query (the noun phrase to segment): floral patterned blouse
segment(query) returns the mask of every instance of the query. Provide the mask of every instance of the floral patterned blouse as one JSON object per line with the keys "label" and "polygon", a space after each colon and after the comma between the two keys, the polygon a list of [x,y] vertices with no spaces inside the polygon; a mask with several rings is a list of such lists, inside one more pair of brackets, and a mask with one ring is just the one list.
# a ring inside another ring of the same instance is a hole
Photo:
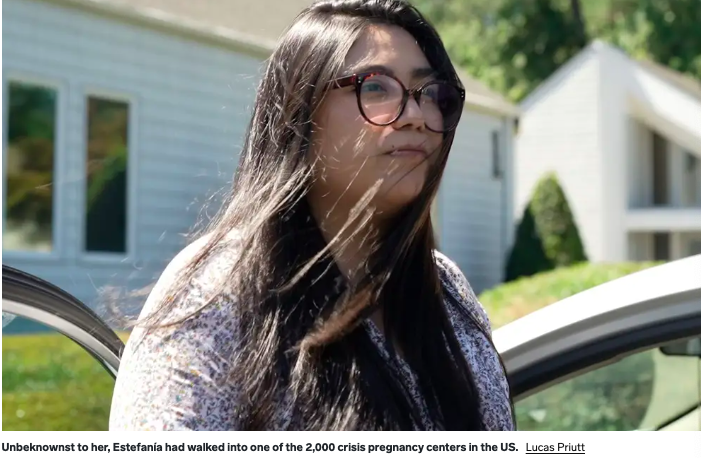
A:
{"label": "floral patterned blouse", "polygon": [[[147,331],[137,326],[131,335],[122,358],[113,396],[109,430],[240,430],[237,422],[237,387],[223,382],[233,363],[227,356],[233,354],[237,338],[236,326],[230,312],[236,300],[221,299],[195,317],[174,328],[165,328]],[[473,323],[466,319],[449,305],[449,313],[459,341],[476,380],[484,424],[488,430],[513,430],[514,426],[507,381],[494,348]],[[447,290],[480,321],[484,329],[491,333],[488,317],[459,268],[443,254],[435,252],[436,262]],[[177,304],[176,314],[188,314],[202,306],[208,290],[218,280],[217,275],[227,271],[226,264],[232,260],[230,251],[222,250],[211,258],[192,283],[191,289]],[[199,241],[191,245],[178,255],[165,270],[146,303],[141,315],[149,313],[178,271],[195,254]],[[398,365],[423,413],[422,424],[414,426],[419,430],[433,430],[438,429],[430,420],[413,372],[405,362],[399,359]],[[268,430],[299,430],[291,421],[287,403],[282,399],[275,420]],[[369,318],[364,324],[381,354],[389,364],[395,364],[389,355],[383,335]]]}

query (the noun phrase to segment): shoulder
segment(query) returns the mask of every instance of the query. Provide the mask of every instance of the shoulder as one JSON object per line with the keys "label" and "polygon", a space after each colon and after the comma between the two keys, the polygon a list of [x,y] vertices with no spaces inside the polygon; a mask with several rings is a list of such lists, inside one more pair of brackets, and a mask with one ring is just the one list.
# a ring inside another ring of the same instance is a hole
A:
{"label": "shoulder", "polygon": [[[236,247],[226,243],[218,243],[213,247],[209,247],[209,236],[205,236],[188,245],[173,258],[164,270],[149,294],[125,350],[125,361],[133,366],[136,360],[143,362],[157,357],[168,350],[172,353],[170,357],[190,360],[202,357],[208,352],[230,353],[238,343],[238,326],[235,309],[238,304],[236,297],[227,290],[226,279],[235,261]],[[197,261],[205,250],[209,253],[198,266]]]}
{"label": "shoulder", "polygon": [[[171,311],[168,321],[179,320],[201,308],[216,296],[226,293],[226,281],[229,273],[235,264],[238,251],[236,236],[230,235],[210,247],[211,236],[207,234],[187,245],[167,264],[150,293],[142,312],[142,317],[154,311],[168,294],[169,300],[173,299],[175,306]],[[205,316],[221,312],[221,307],[214,307]],[[216,301],[218,306],[231,301]]]}
{"label": "shoulder", "polygon": [[[237,304],[233,297],[218,292],[220,282],[224,280],[235,251],[227,244],[216,247],[199,268],[193,271],[187,270],[209,246],[207,237],[194,242],[178,253],[164,270],[149,296],[141,314],[140,324],[132,331],[123,353],[114,392],[110,418],[110,429],[190,429],[201,430],[236,429],[237,388],[227,384],[227,378],[235,364],[240,334],[234,311]],[[162,307],[165,302],[172,306]]]}
{"label": "shoulder", "polygon": [[460,295],[461,299],[466,300],[476,299],[475,294],[467,279],[457,264],[446,255],[437,250],[434,250],[434,256],[438,268],[443,278],[442,279]]}
{"label": "shoulder", "polygon": [[[233,232],[211,246],[212,234],[207,234],[192,242],[180,251],[168,264],[161,275],[158,283],[170,284],[193,263],[201,259],[193,276],[202,281],[208,280],[212,282],[222,279],[223,274],[220,268],[234,265],[238,251],[238,238],[237,233]],[[206,249],[208,255],[203,257]]]}
{"label": "shoulder", "polygon": [[448,293],[452,295],[458,303],[466,309],[487,331],[491,332],[491,327],[489,319],[485,309],[479,301],[470,284],[460,268],[454,261],[444,254],[437,250],[434,250],[434,256],[442,281],[446,288]]}

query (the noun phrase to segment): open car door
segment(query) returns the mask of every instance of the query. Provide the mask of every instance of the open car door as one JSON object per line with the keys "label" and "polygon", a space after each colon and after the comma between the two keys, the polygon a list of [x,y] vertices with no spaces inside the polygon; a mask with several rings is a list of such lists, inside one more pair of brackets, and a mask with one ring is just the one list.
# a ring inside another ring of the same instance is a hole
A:
{"label": "open car door", "polygon": [[124,345],[121,338],[95,313],[73,296],[58,287],[25,272],[3,265],[2,270],[2,296],[3,430],[107,430],[112,393]]}
{"label": "open car door", "polygon": [[518,430],[701,430],[701,256],[694,256],[641,271],[588,290],[526,316],[494,331],[494,342],[506,366],[515,403]]}

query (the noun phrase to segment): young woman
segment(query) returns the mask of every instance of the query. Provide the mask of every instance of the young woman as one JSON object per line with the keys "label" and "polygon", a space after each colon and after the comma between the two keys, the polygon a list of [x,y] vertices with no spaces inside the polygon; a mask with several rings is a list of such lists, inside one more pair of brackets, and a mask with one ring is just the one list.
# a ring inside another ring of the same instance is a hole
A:
{"label": "young woman", "polygon": [[439,36],[418,11],[402,0],[318,1],[298,16],[273,53],[261,82],[231,196],[208,232],[174,259],[153,290],[128,343],[115,388],[110,429],[268,430],[509,430],[514,428],[509,389],[500,359],[491,343],[489,321],[458,266],[436,250],[430,212],[463,107],[464,92]]}

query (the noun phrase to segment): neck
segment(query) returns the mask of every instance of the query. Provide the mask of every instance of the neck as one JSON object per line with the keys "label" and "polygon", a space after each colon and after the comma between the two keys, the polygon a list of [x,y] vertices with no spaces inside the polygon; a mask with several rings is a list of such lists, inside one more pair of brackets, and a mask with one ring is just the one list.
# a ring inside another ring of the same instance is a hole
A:
{"label": "neck", "polygon": [[[348,212],[325,210],[322,215],[313,205],[312,210],[326,242],[331,243],[336,237],[340,238],[338,243],[332,243],[331,252],[338,267],[349,283],[358,283],[361,279],[364,272],[362,268],[372,252],[373,246],[377,239],[378,220],[372,220],[362,228],[363,218],[348,225]],[[369,317],[383,335],[384,333],[383,311],[379,309]]]}
{"label": "neck", "polygon": [[348,206],[338,204],[332,207],[322,205],[310,200],[310,209],[326,242],[330,244],[331,252],[338,267],[347,280],[352,283],[358,282],[365,272],[363,268],[371,255],[383,223],[375,215],[368,221],[364,213],[357,217],[353,221],[349,221],[350,211]]}

